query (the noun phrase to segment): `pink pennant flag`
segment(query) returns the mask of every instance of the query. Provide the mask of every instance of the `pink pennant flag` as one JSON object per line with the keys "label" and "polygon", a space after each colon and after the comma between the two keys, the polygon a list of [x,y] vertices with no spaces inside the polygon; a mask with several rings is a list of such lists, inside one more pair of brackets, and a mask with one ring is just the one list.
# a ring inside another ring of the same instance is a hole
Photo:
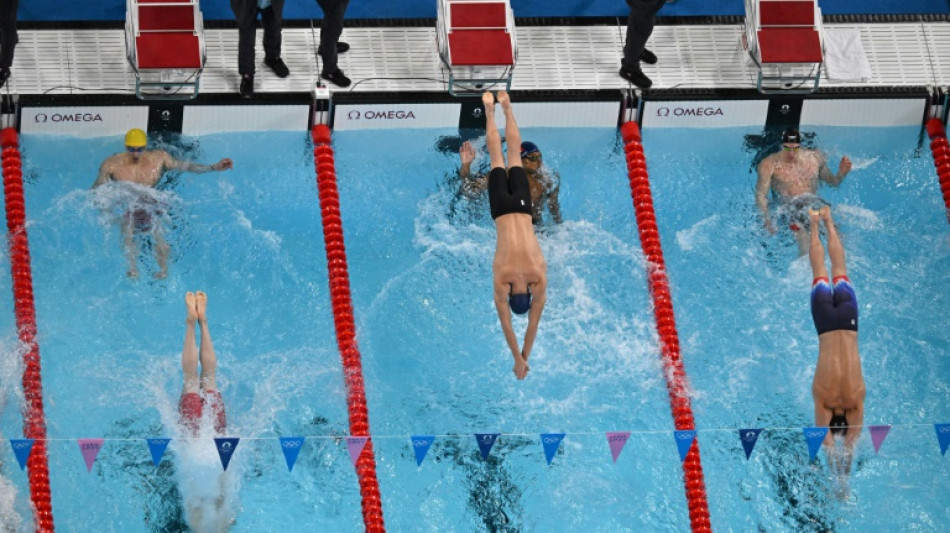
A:
{"label": "pink pennant flag", "polygon": [[347,437],[346,442],[352,464],[355,466],[360,455],[369,437]]}
{"label": "pink pennant flag", "polygon": [[616,462],[631,433],[629,432],[607,432],[606,434],[614,464]]}
{"label": "pink pennant flag", "polygon": [[104,443],[104,439],[100,438],[94,439],[77,439],[81,451],[87,468],[87,472],[90,472],[96,458]]}
{"label": "pink pennant flag", "polygon": [[891,425],[873,425],[868,427],[871,436],[872,442],[875,452],[877,454],[891,427]]}

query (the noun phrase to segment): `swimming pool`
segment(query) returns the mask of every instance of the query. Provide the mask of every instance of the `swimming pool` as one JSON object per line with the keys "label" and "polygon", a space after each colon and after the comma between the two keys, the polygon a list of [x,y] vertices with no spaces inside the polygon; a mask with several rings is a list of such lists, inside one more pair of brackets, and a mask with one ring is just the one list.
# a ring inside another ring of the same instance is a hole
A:
{"label": "swimming pool", "polygon": [[[549,297],[527,381],[515,382],[490,296],[494,231],[483,199],[471,203],[458,195],[457,153],[436,149],[452,145],[451,130],[337,132],[334,142],[353,299],[386,524],[390,531],[516,531],[584,529],[596,531],[681,531],[689,528],[682,483],[622,151],[615,129],[526,129],[522,135],[542,147],[546,165],[560,172],[563,225],[544,227],[540,238],[549,266]],[[214,134],[180,142],[179,156],[205,161],[233,157],[233,172],[184,176],[170,187],[169,239],[173,249],[169,280],[128,282],[117,231],[87,192],[100,160],[118,149],[118,140],[28,136],[23,139],[29,225],[49,431],[54,517],[64,530],[184,531],[181,497],[208,487],[186,475],[184,440],[177,439],[159,469],[153,468],[143,437],[176,435],[174,410],[179,391],[183,292],[205,289],[220,364],[219,383],[229,411],[229,433],[243,438],[227,473],[235,532],[295,528],[360,532],[359,492],[345,447],[336,439],[348,432],[342,379],[327,295],[325,259],[310,147],[304,134]],[[714,529],[800,531],[815,524],[855,531],[908,525],[924,530],[948,516],[938,496],[947,484],[930,426],[895,426],[877,458],[863,441],[848,503],[836,503],[825,486],[823,471],[809,466],[800,428],[811,424],[810,384],[817,347],[806,304],[810,274],[787,237],[768,238],[758,231],[745,135],[756,131],[645,130],[644,139],[687,373],[691,378]],[[862,311],[862,349],[868,392],[866,423],[931,424],[945,418],[946,385],[927,377],[947,375],[946,342],[939,318],[949,309],[946,222],[929,159],[914,159],[918,130],[822,128],[818,132],[823,148],[852,156],[857,167],[838,189],[823,192],[837,208]],[[288,473],[275,438],[293,435],[310,436],[293,471]],[[794,428],[764,432],[750,462],[745,461],[734,430],[740,427]],[[91,474],[86,473],[75,438],[108,438]],[[422,466],[417,468],[408,439],[413,434],[439,435]],[[546,465],[538,434],[568,433],[552,466]],[[617,463],[612,465],[604,432],[634,431]],[[19,513],[29,517],[25,476],[6,464],[4,473],[17,487]],[[472,433],[502,433],[487,462],[481,459]],[[0,428],[5,436],[19,436],[19,419],[6,410]],[[908,514],[879,512],[893,498]]]}

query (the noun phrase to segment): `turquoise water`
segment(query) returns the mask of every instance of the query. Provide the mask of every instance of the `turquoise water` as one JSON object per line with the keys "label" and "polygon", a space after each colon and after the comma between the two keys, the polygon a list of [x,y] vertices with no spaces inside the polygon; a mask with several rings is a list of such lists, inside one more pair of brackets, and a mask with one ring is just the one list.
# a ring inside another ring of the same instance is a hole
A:
{"label": "turquoise water", "polygon": [[[235,531],[301,530],[362,531],[357,480],[340,437],[348,433],[345,398],[331,315],[311,148],[304,134],[246,132],[180,140],[169,147],[180,157],[206,162],[232,157],[234,171],[182,176],[167,185],[160,198],[171,206],[165,222],[172,251],[168,281],[153,281],[154,261],[147,249],[141,254],[141,280],[128,281],[117,228],[110,219],[117,192],[87,193],[100,161],[120,147],[119,140],[27,136],[23,142],[30,237],[48,423],[54,516],[67,531],[184,531],[185,505],[225,487],[220,519]],[[689,527],[680,469],[620,142],[614,129],[528,130],[523,135],[543,148],[545,164],[560,173],[563,225],[543,227],[538,234],[549,268],[549,297],[527,380],[516,382],[491,299],[491,263],[495,236],[484,199],[469,201],[458,195],[457,159],[450,130],[339,132],[334,137],[348,262],[385,518],[390,531],[683,531]],[[810,274],[787,235],[768,237],[758,229],[749,152],[742,147],[747,131],[647,130],[644,137],[687,373],[690,377],[713,523],[718,531],[927,530],[948,517],[939,495],[947,488],[946,461],[941,459],[931,423],[946,420],[947,345],[942,317],[948,312],[948,242],[946,221],[929,157],[916,158],[918,129],[827,129],[818,132],[822,148],[852,156],[856,167],[840,187],[821,192],[835,205],[861,307],[861,344],[868,391],[866,423],[922,424],[895,426],[877,457],[863,438],[847,501],[837,501],[824,467],[809,465],[801,429],[767,430],[747,463],[734,430],[740,427],[798,428],[811,424],[810,386],[817,346],[807,305]],[[243,438],[223,479],[207,439],[188,444],[175,426],[185,290],[209,293],[209,315],[219,359],[218,383],[228,407],[229,435]],[[0,392],[8,397],[0,428],[5,437],[20,436],[16,364],[4,363]],[[15,489],[14,508],[30,522],[26,478],[9,457],[1,471]],[[288,471],[275,439],[295,435],[310,436],[292,473]],[[105,437],[107,441],[91,473],[86,472],[75,438]],[[175,437],[160,469],[153,468],[144,437]],[[422,466],[417,468],[409,441],[409,434],[439,435]],[[16,351],[11,302],[3,301],[2,350],[8,357]],[[568,433],[551,466],[546,465],[538,433]],[[617,464],[612,464],[604,432],[634,431]],[[487,461],[481,459],[472,433],[503,433]],[[880,513],[890,501],[907,513]],[[10,290],[7,272],[0,276],[0,290]]]}

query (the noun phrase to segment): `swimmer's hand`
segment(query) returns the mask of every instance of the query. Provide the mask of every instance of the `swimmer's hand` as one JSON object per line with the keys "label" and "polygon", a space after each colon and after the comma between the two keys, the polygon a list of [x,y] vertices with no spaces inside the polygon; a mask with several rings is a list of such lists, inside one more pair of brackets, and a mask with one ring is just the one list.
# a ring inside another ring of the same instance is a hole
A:
{"label": "swimmer's hand", "polygon": [[224,158],[218,162],[211,165],[211,169],[217,171],[229,170],[233,168],[233,162],[228,158]]}
{"label": "swimmer's hand", "polygon": [[524,379],[528,371],[530,370],[525,359],[519,356],[516,359],[513,371],[517,379],[520,380]]}
{"label": "swimmer's hand", "polygon": [[847,156],[843,156],[839,165],[839,170],[837,176],[839,179],[844,177],[852,168],[852,162]]}
{"label": "swimmer's hand", "polygon": [[771,220],[772,219],[765,219],[764,224],[763,224],[765,228],[769,233],[773,235],[777,233],[777,229],[776,228]]}
{"label": "swimmer's hand", "polygon": [[474,160],[476,153],[474,146],[468,141],[462,142],[459,152],[462,166],[469,166]]}

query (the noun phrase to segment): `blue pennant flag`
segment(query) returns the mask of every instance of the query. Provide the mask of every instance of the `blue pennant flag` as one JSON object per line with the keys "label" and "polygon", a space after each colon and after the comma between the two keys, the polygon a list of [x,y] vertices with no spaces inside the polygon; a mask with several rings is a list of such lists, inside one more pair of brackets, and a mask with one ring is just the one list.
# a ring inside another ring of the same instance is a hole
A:
{"label": "blue pennant flag", "polygon": [[950,446],[950,424],[943,423],[941,424],[935,424],[935,428],[942,456],[945,455],[949,444]]}
{"label": "blue pennant flag", "polygon": [[763,428],[748,428],[746,429],[739,429],[738,431],[741,442],[748,461],[758,438]]}
{"label": "blue pennant flag", "polygon": [[696,436],[696,430],[678,430],[674,431],[674,435],[680,456],[682,461],[684,461]]}
{"label": "blue pennant flag", "polygon": [[280,443],[289,471],[292,471],[294,465],[302,448],[304,441],[304,437],[280,437]]}
{"label": "blue pennant flag", "polygon": [[9,439],[17,460],[21,468],[21,470],[25,468],[26,463],[34,444],[34,439]]}
{"label": "blue pennant flag", "polygon": [[147,438],[146,441],[149,447],[151,454],[154,466],[158,467],[161,461],[165,451],[171,439],[169,438]]}
{"label": "blue pennant flag", "polygon": [[411,435],[411,441],[417,462],[417,466],[420,466],[424,460],[427,453],[434,441],[435,437],[430,435]]}
{"label": "blue pennant flag", "polygon": [[493,434],[474,434],[483,459],[487,459],[494,444],[497,438],[500,434],[497,433]]}
{"label": "blue pennant flag", "polygon": [[807,442],[809,452],[810,460],[815,460],[818,451],[829,430],[829,427],[807,427],[802,429]]}
{"label": "blue pennant flag", "polygon": [[239,442],[240,438],[213,438],[223,467],[223,469],[226,471],[233,454]]}
{"label": "blue pennant flag", "polygon": [[550,465],[558,449],[561,442],[566,435],[563,433],[546,433],[540,435],[548,466]]}

